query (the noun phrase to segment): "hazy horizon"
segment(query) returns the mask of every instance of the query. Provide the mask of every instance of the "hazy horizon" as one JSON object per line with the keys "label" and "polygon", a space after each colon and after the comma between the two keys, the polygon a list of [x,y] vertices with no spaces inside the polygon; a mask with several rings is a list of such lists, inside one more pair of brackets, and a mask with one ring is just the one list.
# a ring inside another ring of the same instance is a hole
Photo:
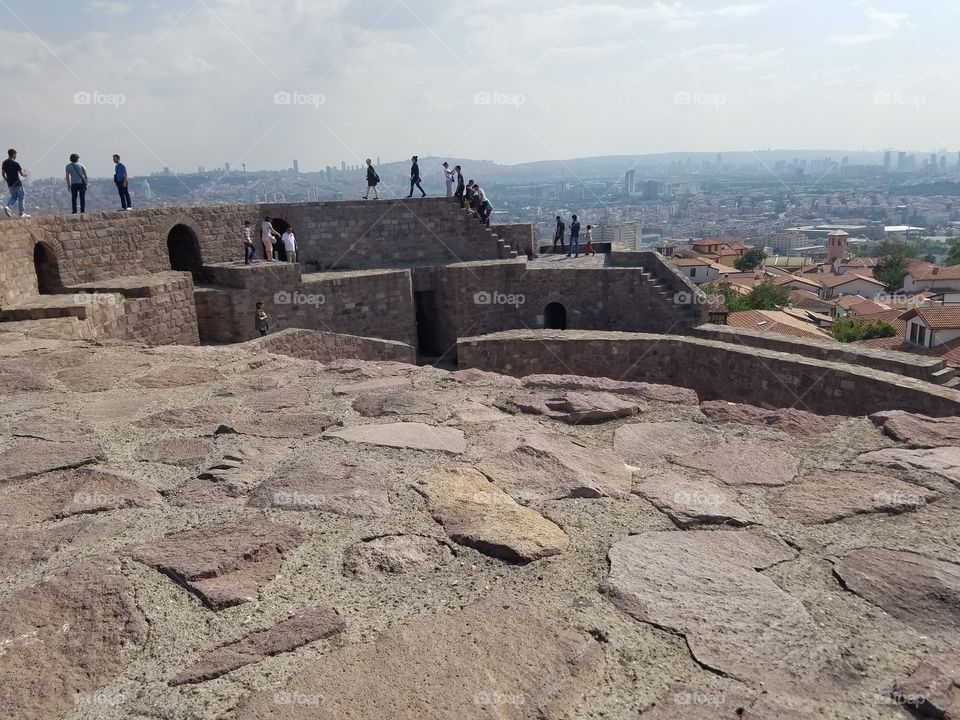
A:
{"label": "hazy horizon", "polygon": [[939,9],[931,1],[903,5],[858,0],[843,7],[823,1],[769,0],[740,2],[560,3],[488,0],[477,13],[457,4],[420,0],[327,1],[177,0],[139,5],[130,0],[40,1],[27,7],[0,3],[10,104],[2,145],[18,148],[21,163],[38,177],[59,176],[70,152],[78,152],[93,177],[109,174],[111,154],[119,151],[135,176],[168,167],[175,172],[195,172],[198,166],[273,170],[289,167],[295,157],[304,173],[369,157],[398,162],[412,154],[487,159],[502,165],[590,157],[790,149],[852,148],[956,151],[951,127],[957,104],[950,91],[960,73],[949,31],[960,21],[960,8]]}

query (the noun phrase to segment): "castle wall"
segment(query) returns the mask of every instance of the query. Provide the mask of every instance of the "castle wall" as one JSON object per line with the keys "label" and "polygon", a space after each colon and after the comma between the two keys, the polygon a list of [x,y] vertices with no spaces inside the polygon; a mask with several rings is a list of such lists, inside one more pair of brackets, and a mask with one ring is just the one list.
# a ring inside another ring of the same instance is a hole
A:
{"label": "castle wall", "polygon": [[272,353],[281,354],[301,359],[328,362],[344,359],[399,362],[411,364],[415,362],[415,351],[410,345],[397,342],[343,334],[295,329],[289,329],[250,341],[250,344]]}
{"label": "castle wall", "polygon": [[694,389],[703,400],[715,399],[780,407],[793,407],[822,414],[864,415],[883,410],[898,409],[935,416],[948,416],[960,413],[960,391],[882,371],[847,364],[817,361],[791,354],[756,348],[740,348],[729,344],[685,336],[647,334],[538,331],[515,331],[462,339],[458,344],[458,361],[460,368],[476,368],[520,377],[538,373],[579,375],[669,384]]}

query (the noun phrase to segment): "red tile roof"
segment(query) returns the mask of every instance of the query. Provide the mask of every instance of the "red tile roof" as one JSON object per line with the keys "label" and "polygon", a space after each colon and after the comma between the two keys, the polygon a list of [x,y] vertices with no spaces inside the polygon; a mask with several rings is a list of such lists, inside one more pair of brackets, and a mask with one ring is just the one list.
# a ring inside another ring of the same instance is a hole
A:
{"label": "red tile roof", "polygon": [[731,326],[796,337],[826,340],[831,339],[829,335],[812,323],[803,321],[784,312],[774,311],[750,310],[730,313],[726,323]]}
{"label": "red tile roof", "polygon": [[903,319],[907,320],[919,316],[927,325],[933,329],[960,329],[960,305],[949,306],[937,305],[932,305],[915,308],[906,312]]}
{"label": "red tile roof", "polygon": [[831,288],[838,287],[845,284],[858,280],[866,281],[880,288],[884,288],[884,284],[872,277],[865,276],[857,273],[848,272],[842,275],[825,275],[820,278],[821,285]]}

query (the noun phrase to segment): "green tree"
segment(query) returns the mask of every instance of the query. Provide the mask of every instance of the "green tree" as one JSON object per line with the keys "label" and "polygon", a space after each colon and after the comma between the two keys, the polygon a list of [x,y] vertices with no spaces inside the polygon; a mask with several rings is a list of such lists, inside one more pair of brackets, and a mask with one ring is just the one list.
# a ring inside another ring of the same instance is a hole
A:
{"label": "green tree", "polygon": [[746,271],[754,269],[760,265],[767,257],[766,253],[760,248],[751,248],[734,261],[735,268],[742,271]]}
{"label": "green tree", "polygon": [[951,239],[948,253],[944,263],[949,266],[960,265],[960,237]]}
{"label": "green tree", "polygon": [[874,271],[875,277],[886,285],[887,291],[896,291],[902,289],[905,276],[907,272],[906,268],[908,261],[916,256],[916,249],[910,244],[900,240],[884,240],[878,244],[875,251],[878,258],[878,263]]}
{"label": "green tree", "polygon": [[829,329],[829,333],[837,341],[845,343],[880,338],[892,337],[896,336],[896,329],[894,325],[884,320],[877,320],[867,321],[857,318],[839,318],[833,322]]}
{"label": "green tree", "polygon": [[735,291],[729,283],[720,283],[711,287],[711,291],[723,297],[727,312],[735,312],[747,310],[780,310],[789,303],[790,287],[775,285],[772,280],[764,280],[756,285],[749,293],[742,295]]}

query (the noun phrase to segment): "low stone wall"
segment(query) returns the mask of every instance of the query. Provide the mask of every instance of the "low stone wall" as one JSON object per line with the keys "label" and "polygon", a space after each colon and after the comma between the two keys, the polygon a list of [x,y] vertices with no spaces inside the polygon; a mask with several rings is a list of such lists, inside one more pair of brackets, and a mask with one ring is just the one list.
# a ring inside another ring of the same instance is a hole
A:
{"label": "low stone wall", "polygon": [[273,353],[286,355],[301,359],[328,362],[343,359],[352,359],[374,361],[389,361],[413,364],[415,360],[415,352],[413,347],[407,344],[385,340],[312,330],[288,329],[256,340],[248,341],[248,345]]}
{"label": "low stone wall", "polygon": [[491,230],[499,237],[505,240],[512,249],[517,252],[518,257],[526,256],[530,260],[538,254],[536,227],[531,224],[506,224],[492,226]]}
{"label": "low stone wall", "polygon": [[508,331],[480,337],[462,338],[458,344],[458,361],[460,368],[475,368],[518,376],[546,373],[580,375],[669,384],[694,389],[703,400],[718,399],[774,407],[793,407],[821,414],[862,415],[889,409],[901,409],[939,417],[960,414],[960,391],[878,370],[840,363],[815,360],[787,353],[741,346],[693,337],[613,332]]}

